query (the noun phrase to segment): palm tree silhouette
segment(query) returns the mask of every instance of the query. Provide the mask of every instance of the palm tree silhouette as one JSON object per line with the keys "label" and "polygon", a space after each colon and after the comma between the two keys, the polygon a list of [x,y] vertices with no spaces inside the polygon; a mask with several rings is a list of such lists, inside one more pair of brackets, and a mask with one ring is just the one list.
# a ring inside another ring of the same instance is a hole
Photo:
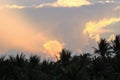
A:
{"label": "palm tree silhouette", "polygon": [[101,55],[103,57],[107,56],[108,54],[109,56],[109,52],[110,46],[106,39],[101,39],[98,43],[98,50],[97,48],[93,48],[95,49],[95,53],[97,53]]}
{"label": "palm tree silhouette", "polygon": [[61,53],[60,51],[60,62],[63,64],[68,64],[71,58],[71,51],[67,50],[68,49],[63,49]]}
{"label": "palm tree silhouette", "polygon": [[120,35],[116,35],[115,38],[116,39],[112,41],[112,47],[115,54],[116,52],[116,55],[120,55]]}
{"label": "palm tree silhouette", "polygon": [[[26,56],[22,54],[17,54],[16,57],[12,56],[7,57],[9,58],[4,57],[0,57],[0,80],[120,80],[120,35],[116,35],[115,40],[109,42],[108,43],[106,39],[101,39],[99,43],[98,41],[98,48],[93,48],[95,49],[95,53],[100,54],[100,56],[94,56],[94,54],[87,53],[87,54],[72,55],[72,53],[71,51],[67,49],[63,49],[60,53],[60,59],[56,61],[44,60],[40,60],[42,59],[38,56],[37,55],[31,56],[28,58],[24,57]],[[114,56],[109,55],[109,54],[112,49],[111,55],[112,54],[117,54]],[[93,56],[95,57],[92,57]]]}
{"label": "palm tree silhouette", "polygon": [[33,68],[36,66],[38,66],[40,62],[40,57],[39,57],[36,55],[32,56],[30,56],[29,61],[30,66]]}

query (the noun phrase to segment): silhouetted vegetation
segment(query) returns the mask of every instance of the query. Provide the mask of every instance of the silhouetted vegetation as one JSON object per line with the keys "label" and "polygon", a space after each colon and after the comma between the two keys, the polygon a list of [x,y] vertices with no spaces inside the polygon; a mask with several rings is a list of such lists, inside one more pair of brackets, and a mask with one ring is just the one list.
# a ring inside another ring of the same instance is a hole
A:
{"label": "silhouetted vegetation", "polygon": [[[10,56],[9,57],[9,58],[4,57],[0,57],[0,80],[120,80],[120,35],[116,35],[115,40],[109,41],[109,42],[105,39],[101,39],[99,43],[98,41],[98,48],[94,48],[95,50],[94,54],[88,53],[71,56],[72,52],[70,50],[64,49],[60,52],[60,59],[57,59],[57,61],[51,61],[45,60],[41,61],[39,56],[30,56],[30,58],[28,59],[22,54],[19,55],[19,53],[16,57]],[[97,56],[94,55],[97,54]]]}

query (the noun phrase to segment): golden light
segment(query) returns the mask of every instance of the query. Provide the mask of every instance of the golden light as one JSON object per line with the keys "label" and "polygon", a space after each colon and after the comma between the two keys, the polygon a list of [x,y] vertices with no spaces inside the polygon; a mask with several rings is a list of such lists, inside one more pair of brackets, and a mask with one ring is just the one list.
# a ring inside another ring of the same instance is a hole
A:
{"label": "golden light", "polygon": [[13,5],[9,6],[8,4],[8,6],[4,7],[6,6],[1,7],[0,12],[1,10],[0,17],[1,17],[0,20],[0,46],[1,46],[3,51],[0,51],[1,52],[5,52],[12,49],[18,49],[24,51],[35,53],[44,53],[45,56],[43,57],[51,56],[49,57],[57,56],[60,51],[62,50],[63,46],[60,42],[56,40],[52,41],[53,40],[53,36],[52,35],[46,36],[46,32],[45,34],[44,32],[39,30],[39,33],[37,29],[38,28],[32,27],[35,26],[31,24],[31,22],[24,17],[26,16],[23,16],[23,14],[17,12],[17,14],[14,9],[11,8],[16,8],[20,9],[24,8],[23,6]]}
{"label": "golden light", "polygon": [[109,29],[104,29],[107,27],[112,24],[114,24],[120,21],[120,18],[112,18],[108,19],[104,19],[97,21],[91,21],[87,22],[85,28],[83,32],[85,34],[89,34],[89,38],[90,37],[96,41],[99,41],[100,39],[100,34],[102,34],[108,32],[113,32],[113,30]]}
{"label": "golden light", "polygon": [[65,7],[78,7],[84,5],[89,5],[91,3],[86,0],[59,0],[57,1],[58,5],[61,5]]}
{"label": "golden light", "polygon": [[[0,51],[1,52],[5,52],[10,49],[18,49],[24,51],[35,53],[37,53],[44,52],[43,43],[47,41],[53,39],[49,36],[50,37],[46,36],[46,34],[40,31],[38,33],[38,30],[34,27],[32,26],[35,26],[31,24],[22,14],[17,12],[16,14],[14,10],[15,9],[11,9],[3,8],[5,9],[1,9],[0,18],[1,16],[0,21],[0,46],[1,46],[3,51]],[[18,6],[11,6],[15,8]],[[50,55],[46,53],[45,55]],[[21,8],[23,7],[18,7]]]}
{"label": "golden light", "polygon": [[60,41],[54,40],[52,41],[45,42],[43,46],[44,46],[45,50],[49,53],[50,53],[50,56],[56,57],[54,56],[59,56],[58,52],[59,53],[62,49],[63,47],[62,43],[58,42]]}
{"label": "golden light", "polygon": [[12,8],[21,9],[25,8],[25,6],[15,5],[16,4],[12,5],[6,5],[5,8]]}
{"label": "golden light", "polygon": [[45,6],[56,7],[79,7],[85,5],[90,5],[91,3],[89,1],[85,0],[58,0],[52,3],[48,3],[42,4],[35,6],[37,8],[41,8]]}
{"label": "golden light", "polygon": [[115,40],[115,35],[113,33],[108,39],[107,41],[111,41]]}
{"label": "golden light", "polygon": [[[47,37],[42,33],[41,32],[37,33],[36,29],[35,29],[32,27],[31,26],[29,22],[27,22],[27,20],[23,18],[24,17],[20,15],[22,14],[17,14],[13,12],[15,11],[5,10],[6,11],[2,10],[2,12],[0,14],[0,38],[1,40],[0,45],[1,43],[3,47],[4,46],[7,49],[19,48],[23,50],[29,51],[33,51],[34,50],[34,52],[37,47],[39,46],[37,46],[39,42],[40,43],[42,44],[46,39],[47,41]],[[36,48],[34,49],[32,48]]]}

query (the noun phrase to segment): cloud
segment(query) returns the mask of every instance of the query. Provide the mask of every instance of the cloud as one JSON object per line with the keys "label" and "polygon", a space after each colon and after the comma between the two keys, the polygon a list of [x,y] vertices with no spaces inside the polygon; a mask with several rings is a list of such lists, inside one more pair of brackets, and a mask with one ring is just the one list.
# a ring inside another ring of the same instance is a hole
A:
{"label": "cloud", "polygon": [[8,5],[5,7],[10,8],[15,8],[20,9],[25,8],[25,6],[13,5]]}
{"label": "cloud", "polygon": [[108,3],[118,3],[120,1],[114,0],[90,0],[90,2],[95,3],[103,3],[101,4]]}
{"label": "cloud", "polygon": [[[33,0],[35,1],[31,0],[2,0],[0,4],[1,8],[15,8],[19,9],[32,7],[35,8],[51,7],[78,7],[86,5],[94,4],[99,3],[106,3],[104,4],[109,3],[119,3],[119,1],[115,0]],[[2,7],[1,5],[2,3]]]}
{"label": "cloud", "polygon": [[116,1],[114,0],[106,0],[105,3],[114,3]]}
{"label": "cloud", "polygon": [[89,38],[90,36],[91,38],[97,40],[95,41],[99,41],[100,37],[100,34],[111,32],[113,32],[113,30],[109,29],[106,28],[110,26],[108,25],[116,24],[114,23],[120,22],[120,18],[111,18],[109,19],[104,19],[97,21],[91,21],[87,22],[85,28],[83,32],[85,34],[89,34]]}
{"label": "cloud", "polygon": [[114,3],[116,1],[114,0],[100,0],[97,2],[104,3]]}
{"label": "cloud", "polygon": [[[29,8],[26,8],[26,6],[28,7],[27,2],[31,1],[31,7],[33,4],[31,0],[22,0],[23,2],[25,1],[26,5],[23,6],[25,7],[21,9],[3,9],[6,10],[12,10],[13,13],[0,11],[3,13],[0,13],[2,17],[1,16],[0,31],[0,41],[1,39],[0,45],[0,49],[6,51],[10,49],[14,49],[15,50],[16,48],[22,50],[38,53],[41,53],[42,56],[44,53],[50,53],[45,55],[49,56],[53,55],[52,56],[58,55],[54,53],[56,52],[57,53],[61,48],[61,46],[64,47],[63,42],[65,45],[65,47],[70,49],[74,51],[78,51],[79,52],[80,51],[75,49],[79,49],[83,52],[86,52],[91,50],[91,45],[95,46],[94,45],[93,43],[89,43],[90,46],[89,47],[85,47],[89,45],[85,44],[89,41],[94,41],[93,38],[97,40],[98,41],[101,35],[102,37],[103,33],[107,33],[114,31],[111,29],[119,30],[119,26],[118,28],[110,27],[100,27],[102,28],[92,27],[96,29],[97,30],[89,31],[85,31],[84,36],[82,33],[85,26],[87,26],[87,23],[91,22],[91,23],[96,25],[94,26],[100,26],[96,24],[101,24],[104,19],[108,21],[108,20],[112,18],[109,17],[113,17],[113,18],[119,15],[118,12],[112,10],[116,7],[116,4],[95,4],[87,6],[79,7],[81,6],[74,6],[70,4],[66,6],[64,6],[65,2],[63,4],[62,0],[61,0],[61,4],[60,1],[59,3],[61,5],[56,5],[60,8],[52,8],[55,7],[57,6],[53,6],[51,5],[59,2],[58,1],[50,2],[49,3],[48,1],[49,5],[45,5],[41,6],[44,8],[36,9],[34,8],[35,6]],[[19,3],[10,3],[8,8],[10,7],[10,5],[15,4],[19,6],[23,5],[20,0]],[[51,47],[54,45],[59,46],[57,52],[56,51],[54,47]],[[40,4],[48,4],[46,3],[35,3],[35,5]],[[92,37],[92,39],[85,36],[86,34]],[[45,6],[49,6],[51,8],[45,8]],[[72,8],[63,8],[65,7],[74,7]],[[46,47],[45,48],[45,43],[48,46]],[[110,34],[107,34],[107,35],[108,36]],[[69,0],[70,3],[71,0]],[[91,0],[87,1],[89,2]],[[90,4],[92,4],[91,1]],[[118,24],[115,25],[118,26]],[[11,0],[14,1],[16,0]],[[76,7],[78,8],[73,8]],[[20,12],[21,14],[18,13]],[[100,19],[102,20],[97,20]],[[99,31],[102,30],[104,31]],[[52,51],[53,48],[53,53]],[[37,1],[39,0],[35,0]],[[90,34],[91,32],[91,36]]]}
{"label": "cloud", "polygon": [[[27,18],[31,19],[33,23],[37,24],[38,25],[33,27],[37,27],[40,31],[41,27],[42,27],[44,32],[48,31],[49,33],[57,39],[65,43],[65,47],[72,50],[72,51],[76,51],[76,49],[80,49],[83,52],[87,52],[89,47],[89,50],[91,49],[92,45],[94,46],[96,44],[94,40],[90,38],[88,38],[89,33],[86,33],[87,35],[82,34],[83,31],[85,27],[86,22],[95,22],[96,24],[104,19],[110,19],[112,16],[113,18],[118,16],[116,11],[113,11],[114,7],[116,7],[116,4],[92,4],[94,5],[85,6],[77,8],[62,8],[64,7],[57,8],[49,7],[51,8],[46,8],[30,9],[24,9],[25,12],[22,13],[27,14]],[[117,30],[119,30],[118,24],[117,22],[114,26],[110,25],[110,27],[108,27],[111,31],[104,35],[102,32],[99,36],[99,34],[95,36],[91,35],[91,36],[96,38],[97,36],[98,41],[100,37],[106,37],[110,35],[114,28],[115,32]],[[90,46],[86,48],[84,47],[88,46],[89,44]],[[92,43],[90,42],[88,41],[92,41]],[[44,26],[40,26],[41,25],[42,25]],[[54,40],[53,38],[52,40]]]}
{"label": "cloud", "polygon": [[79,7],[85,5],[90,5],[91,3],[89,1],[85,0],[58,0],[52,3],[49,3],[41,4],[35,7],[37,8],[46,7],[46,6],[55,7]]}
{"label": "cloud", "polygon": [[117,35],[112,34],[107,40],[107,41],[111,41],[115,40],[115,36]]}
{"label": "cloud", "polygon": [[43,45],[45,49],[47,52],[48,54],[49,52],[51,56],[58,56],[60,55],[55,53],[59,53],[63,48],[63,44],[56,40],[51,40],[49,41],[44,43]]}
{"label": "cloud", "polygon": [[0,6],[0,9],[21,9],[26,8],[26,6],[22,6],[14,4],[12,5],[6,5]]}

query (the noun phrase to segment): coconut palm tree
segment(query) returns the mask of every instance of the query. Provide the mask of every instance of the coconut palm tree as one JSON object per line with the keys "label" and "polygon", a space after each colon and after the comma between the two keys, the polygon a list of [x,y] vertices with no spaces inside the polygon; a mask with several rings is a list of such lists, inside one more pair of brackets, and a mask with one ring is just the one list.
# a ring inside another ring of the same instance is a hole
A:
{"label": "coconut palm tree", "polygon": [[39,57],[36,55],[32,56],[30,56],[29,61],[29,65],[33,68],[38,65],[39,65],[40,61],[40,57]]}
{"label": "coconut palm tree", "polygon": [[59,61],[64,65],[70,64],[69,63],[69,62],[71,58],[71,51],[67,50],[68,49],[63,49],[61,53],[60,51],[60,60]]}
{"label": "coconut palm tree", "polygon": [[120,35],[116,35],[115,38],[116,39],[112,41],[112,46],[113,50],[116,55],[120,55]]}
{"label": "coconut palm tree", "polygon": [[113,52],[115,55],[114,57],[111,65],[112,65],[115,71],[116,72],[120,72],[120,35],[116,35],[114,40],[112,41],[110,42],[112,42],[112,46]]}
{"label": "coconut palm tree", "polygon": [[101,55],[103,57],[107,56],[108,55],[109,55],[110,44],[108,43],[106,39],[101,39],[98,43],[98,50],[97,48],[93,48],[95,49],[95,53],[97,53]]}

